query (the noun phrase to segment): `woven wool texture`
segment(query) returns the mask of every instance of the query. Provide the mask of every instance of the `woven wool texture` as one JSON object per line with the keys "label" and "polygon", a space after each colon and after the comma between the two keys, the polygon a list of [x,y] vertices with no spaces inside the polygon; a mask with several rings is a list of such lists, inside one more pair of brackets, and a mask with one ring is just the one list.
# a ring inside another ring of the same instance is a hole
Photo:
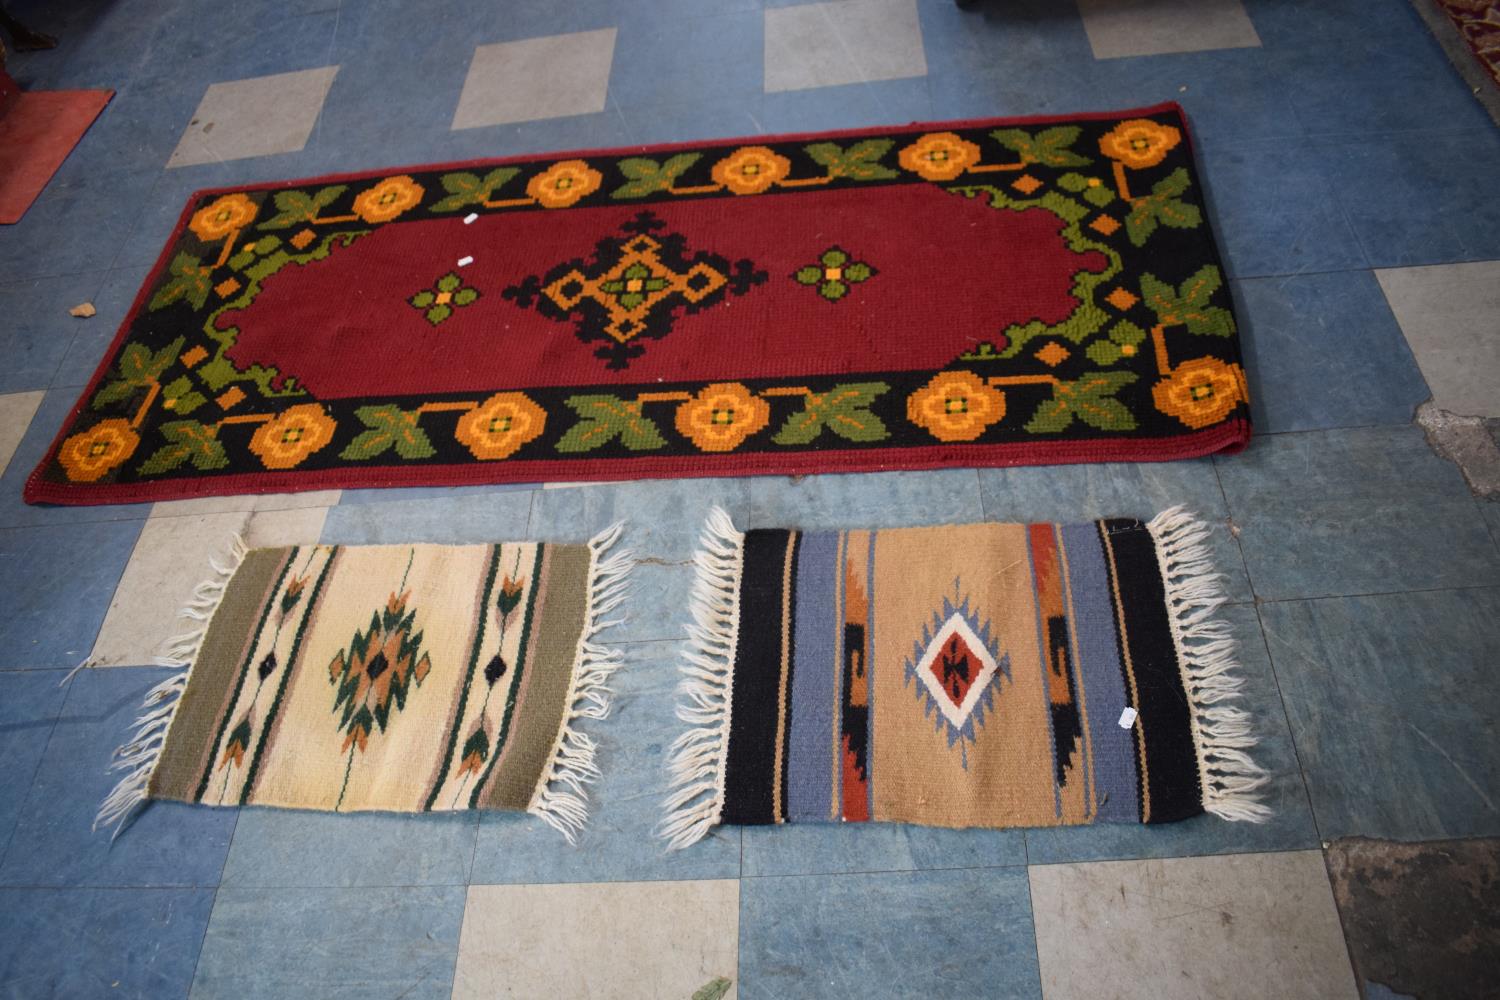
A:
{"label": "woven wool texture", "polygon": [[681,718],[696,725],[673,747],[676,784],[665,834],[678,847],[693,842],[716,823],[755,824],[813,821],[895,821],[947,827],[1007,827],[1122,822],[1161,823],[1210,812],[1235,820],[1264,818],[1253,793],[1264,779],[1245,751],[1254,744],[1247,716],[1228,702],[1238,689],[1227,628],[1209,617],[1222,600],[1203,545],[1207,529],[1175,509],[1147,523],[1123,518],[1076,524],[983,524],[873,531],[817,532],[755,530],[740,534],[719,514],[705,537]]}
{"label": "woven wool texture", "polygon": [[93,379],[24,490],[29,502],[94,504],[234,493],[374,486],[784,473],[1180,458],[1241,449],[1250,436],[1248,393],[1233,312],[1179,107],[1167,106],[1056,119],[984,120],[530,157],[221,189],[194,196]]}
{"label": "woven wool texture", "polygon": [[152,693],[136,739],[121,750],[121,762],[130,772],[100,814],[103,821],[118,820],[145,799],[167,799],[211,805],[251,804],[336,811],[387,810],[408,812],[489,809],[533,811],[571,836],[585,818],[581,784],[596,774],[593,739],[572,725],[580,717],[603,718],[608,709],[606,680],[620,656],[593,641],[624,580],[625,557],[600,558],[617,530],[586,546],[527,543],[463,546],[300,546],[246,551],[227,581],[207,584],[198,615],[207,626],[178,640],[187,670]]}

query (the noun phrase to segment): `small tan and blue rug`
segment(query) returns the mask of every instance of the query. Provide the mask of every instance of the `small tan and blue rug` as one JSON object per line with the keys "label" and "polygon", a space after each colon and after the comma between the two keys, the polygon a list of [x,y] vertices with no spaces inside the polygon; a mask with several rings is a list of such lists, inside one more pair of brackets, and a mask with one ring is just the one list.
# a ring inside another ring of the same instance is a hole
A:
{"label": "small tan and blue rug", "polygon": [[1205,544],[1207,528],[1177,508],[1150,520],[1110,519],[1078,524],[983,524],[866,531],[738,530],[717,510],[704,533],[679,717],[694,726],[671,747],[674,785],[662,834],[675,848],[690,845],[716,825],[817,821],[894,821],[946,827],[1017,827],[1116,822],[1161,823],[1207,813],[1234,820],[1262,820],[1269,814],[1255,794],[1267,778],[1247,754],[1255,742],[1247,713],[1230,703],[1239,688],[1228,624],[1211,617],[1223,599]]}
{"label": "small tan and blue rug", "polygon": [[622,655],[596,641],[621,599],[631,555],[606,553],[621,532],[618,524],[584,545],[516,543],[482,545],[302,546],[246,550],[240,544],[218,578],[202,585],[188,614],[204,625],[176,639],[165,662],[185,669],[151,691],[133,739],[118,751],[114,767],[128,772],[101,808],[98,823],[119,824],[150,798],[228,806],[248,804],[337,811],[523,810],[537,815],[572,840],[588,818],[584,784],[598,776],[595,740],[575,727],[578,719],[605,719],[609,709],[607,681]]}

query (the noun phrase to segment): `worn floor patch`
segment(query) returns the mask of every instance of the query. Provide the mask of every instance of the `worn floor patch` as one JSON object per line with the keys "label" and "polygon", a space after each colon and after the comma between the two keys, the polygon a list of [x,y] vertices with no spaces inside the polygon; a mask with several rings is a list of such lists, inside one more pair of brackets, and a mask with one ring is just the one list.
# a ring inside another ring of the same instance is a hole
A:
{"label": "worn floor patch", "polygon": [[1494,969],[1500,968],[1500,839],[1479,839],[1408,844],[1361,838],[1338,839],[1327,849],[1329,871],[1355,970],[1366,986],[1366,995],[1396,995],[1428,1000],[1495,997]]}
{"label": "worn floor patch", "polygon": [[1418,409],[1417,420],[1435,451],[1459,466],[1470,488],[1477,496],[1491,499],[1500,498],[1500,437],[1497,433],[1500,421],[1456,415],[1427,403]]}

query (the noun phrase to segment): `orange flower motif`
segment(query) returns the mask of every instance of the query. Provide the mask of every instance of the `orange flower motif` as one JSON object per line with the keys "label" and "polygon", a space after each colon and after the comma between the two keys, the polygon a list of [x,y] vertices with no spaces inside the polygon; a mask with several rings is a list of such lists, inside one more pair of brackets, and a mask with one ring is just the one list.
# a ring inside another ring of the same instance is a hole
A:
{"label": "orange flower motif", "polygon": [[522,393],[503,392],[492,396],[475,409],[466,412],[458,422],[455,434],[458,441],[467,447],[476,458],[483,460],[497,460],[507,458],[544,431],[546,412]]}
{"label": "orange flower motif", "polygon": [[532,178],[527,184],[526,193],[545,208],[567,208],[599,188],[602,182],[602,175],[583,160],[574,159],[560,162]]}
{"label": "orange flower motif", "polygon": [[363,220],[370,223],[382,223],[390,221],[417,205],[425,193],[423,187],[407,175],[397,175],[383,180],[354,199],[353,210]]}
{"label": "orange flower motif", "polygon": [[1199,429],[1221,421],[1241,402],[1248,402],[1248,390],[1244,372],[1238,364],[1227,363],[1213,357],[1203,357],[1178,364],[1169,377],[1158,382],[1153,388],[1153,400],[1160,411],[1175,417],[1191,428]]}
{"label": "orange flower motif", "polygon": [[309,455],[327,445],[332,438],[336,423],[319,404],[308,403],[293,406],[257,428],[248,447],[268,469],[289,469],[303,462]]}
{"label": "orange flower motif", "polygon": [[127,460],[139,445],[140,437],[125,418],[115,418],[105,420],[84,431],[66,438],[57,455],[69,480],[77,482],[94,482]]}
{"label": "orange flower motif", "polygon": [[977,145],[951,132],[925,133],[913,143],[899,151],[898,160],[902,167],[913,172],[930,181],[945,181],[954,179],[980,160],[981,152]]}
{"label": "orange flower motif", "polygon": [[1099,140],[1100,151],[1106,156],[1134,169],[1141,169],[1159,165],[1169,151],[1179,145],[1181,138],[1179,130],[1174,127],[1145,119],[1133,119],[1122,122]]}
{"label": "orange flower motif", "polygon": [[748,146],[739,148],[713,166],[711,173],[713,180],[737,195],[760,194],[788,175],[791,169],[790,160],[765,146]]}
{"label": "orange flower motif", "polygon": [[961,370],[937,373],[928,384],[908,397],[907,418],[943,442],[974,441],[990,426],[1003,418],[1007,409],[1004,393],[987,384],[971,372]]}
{"label": "orange flower motif", "polygon": [[736,383],[716,383],[705,386],[695,397],[680,404],[675,412],[675,427],[704,452],[728,452],[742,444],[747,437],[765,427],[769,422],[770,408],[764,399],[754,395],[743,385]]}
{"label": "orange flower motif", "polygon": [[235,193],[222,196],[193,215],[189,223],[190,230],[206,243],[216,241],[249,224],[257,215],[259,207],[244,194]]}

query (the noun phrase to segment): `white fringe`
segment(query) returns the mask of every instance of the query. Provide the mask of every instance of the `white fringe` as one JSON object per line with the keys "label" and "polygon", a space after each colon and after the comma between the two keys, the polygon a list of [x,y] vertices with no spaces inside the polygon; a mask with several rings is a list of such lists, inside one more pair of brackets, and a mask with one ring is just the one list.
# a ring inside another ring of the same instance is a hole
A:
{"label": "white fringe", "polygon": [[575,656],[565,714],[551,753],[527,809],[560,832],[573,845],[589,819],[585,785],[600,777],[595,740],[570,724],[577,718],[606,719],[610,710],[608,679],[622,664],[623,651],[593,641],[601,630],[624,623],[625,618],[603,619],[623,602],[634,555],[629,549],[604,557],[623,532],[624,522],[617,522],[590,540],[589,594],[583,630]]}
{"label": "white fringe", "polygon": [[1209,527],[1179,506],[1158,513],[1147,525],[1154,539],[1165,586],[1169,620],[1187,697],[1205,811],[1226,820],[1265,822],[1272,814],[1256,793],[1270,781],[1268,775],[1247,753],[1257,743],[1248,713],[1227,703],[1240,694],[1236,648],[1227,622],[1212,617],[1226,599],[1221,588],[1222,575],[1214,572],[1207,546]]}
{"label": "white fringe", "polygon": [[181,671],[154,687],[143,701],[143,713],[136,721],[133,737],[116,751],[109,770],[127,772],[101,804],[93,826],[96,831],[102,825],[115,827],[111,840],[119,836],[134,812],[148,800],[150,784],[168,736],[182,693],[188,685],[192,666],[201,648],[201,644],[230,580],[239,567],[248,551],[243,539],[234,535],[226,561],[209,560],[215,575],[195,589],[192,599],[181,611],[181,616],[205,624],[168,640],[164,656],[156,658],[156,664],[176,668]]}
{"label": "white fringe", "polygon": [[690,606],[694,622],[686,627],[689,642],[680,669],[684,679],[677,690],[683,699],[676,710],[678,718],[694,726],[671,744],[668,763],[673,791],[665,801],[666,816],[657,833],[673,850],[685,848],[701,839],[721,819],[725,795],[725,770],[730,728],[734,655],[739,631],[739,593],[742,576],[744,534],[736,531],[728,513],[717,507],[711,511],[700,539],[701,549],[695,554],[696,578]]}

